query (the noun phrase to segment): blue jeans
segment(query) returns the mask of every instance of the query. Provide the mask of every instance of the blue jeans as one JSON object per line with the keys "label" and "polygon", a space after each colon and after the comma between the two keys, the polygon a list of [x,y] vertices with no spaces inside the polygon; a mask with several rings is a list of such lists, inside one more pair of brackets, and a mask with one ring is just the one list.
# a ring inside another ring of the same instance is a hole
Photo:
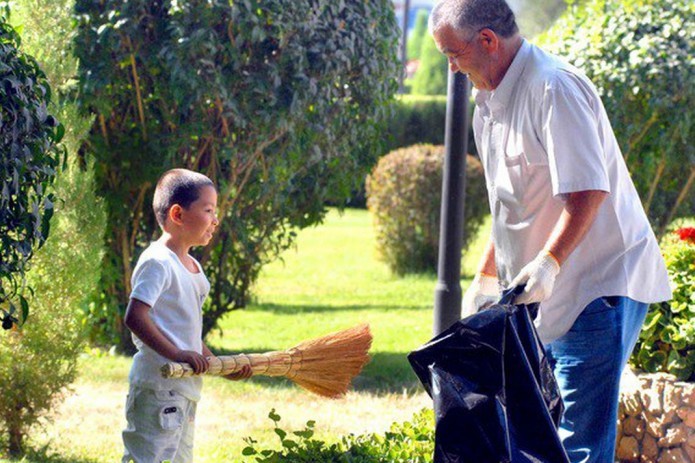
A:
{"label": "blue jeans", "polygon": [[568,333],[545,347],[555,374],[565,406],[565,411],[560,424],[559,434],[572,463],[614,463],[619,386],[622,371],[634,347],[646,315],[648,305],[625,297],[602,297],[593,301],[585,308]]}

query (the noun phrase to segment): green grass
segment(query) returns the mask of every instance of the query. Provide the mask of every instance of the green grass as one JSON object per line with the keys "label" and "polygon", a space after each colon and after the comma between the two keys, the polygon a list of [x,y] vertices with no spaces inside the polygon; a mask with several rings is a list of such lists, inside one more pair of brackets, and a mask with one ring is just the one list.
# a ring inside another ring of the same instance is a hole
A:
{"label": "green grass", "polygon": [[[409,419],[413,412],[429,404],[407,362],[406,355],[431,337],[435,274],[395,277],[377,257],[370,215],[364,210],[347,210],[343,215],[331,210],[323,225],[300,232],[295,247],[282,254],[282,259],[267,266],[263,271],[254,290],[254,300],[247,308],[228,314],[206,341],[216,353],[268,351],[287,348],[301,341],[365,322],[370,324],[374,337],[371,362],[354,382],[356,391],[338,401],[321,399],[305,392],[283,379],[259,377],[243,382],[232,382],[207,377],[197,419],[196,459],[198,463],[241,461],[242,437],[252,436],[266,446],[277,444],[267,413],[275,407],[289,429],[298,429],[309,419],[317,420],[317,436],[330,440],[349,432],[383,432],[394,421]],[[35,433],[28,442],[36,450],[23,461],[27,463],[92,463],[119,460],[121,450],[120,431],[124,426],[123,412],[130,359],[114,356],[90,354],[80,360],[80,373],[74,391],[56,411],[53,422]],[[485,239],[479,238],[463,262],[464,274],[472,275]],[[490,227],[487,223],[480,236],[486,236]]]}

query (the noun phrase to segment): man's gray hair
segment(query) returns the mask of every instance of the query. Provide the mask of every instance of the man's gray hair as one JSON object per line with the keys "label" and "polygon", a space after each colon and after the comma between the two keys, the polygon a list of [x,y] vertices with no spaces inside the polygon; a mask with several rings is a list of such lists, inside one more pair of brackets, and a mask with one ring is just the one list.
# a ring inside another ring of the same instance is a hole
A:
{"label": "man's gray hair", "polygon": [[435,5],[429,17],[429,30],[431,34],[445,26],[449,26],[458,31],[465,32],[476,32],[484,28],[490,29],[503,38],[511,37],[519,31],[513,12],[505,0],[439,0]]}

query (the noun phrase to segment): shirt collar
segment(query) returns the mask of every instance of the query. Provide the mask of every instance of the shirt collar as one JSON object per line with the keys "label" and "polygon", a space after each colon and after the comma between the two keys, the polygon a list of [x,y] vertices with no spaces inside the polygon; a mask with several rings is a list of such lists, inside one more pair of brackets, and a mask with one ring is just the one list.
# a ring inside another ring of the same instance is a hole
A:
{"label": "shirt collar", "polygon": [[474,96],[476,105],[480,106],[487,103],[493,112],[503,109],[507,106],[513,92],[515,85],[522,74],[531,51],[531,46],[526,40],[522,38],[522,43],[512,62],[506,72],[502,80],[495,90],[491,91],[481,90],[476,90]]}

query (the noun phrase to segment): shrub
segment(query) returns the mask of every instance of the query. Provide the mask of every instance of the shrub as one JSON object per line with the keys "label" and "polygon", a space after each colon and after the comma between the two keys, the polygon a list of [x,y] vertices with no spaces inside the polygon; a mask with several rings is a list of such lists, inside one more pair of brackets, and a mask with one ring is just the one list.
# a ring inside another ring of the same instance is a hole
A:
{"label": "shrub", "polygon": [[429,33],[428,32],[428,18],[429,14],[426,9],[419,9],[416,14],[415,23],[411,32],[408,38],[407,47],[407,56],[408,60],[419,59],[421,54],[423,42]]}
{"label": "shrub", "polygon": [[431,35],[428,32],[424,37],[421,47],[420,60],[418,68],[412,80],[412,94],[425,95],[447,95],[448,71],[448,61],[445,55],[439,52]]}
{"label": "shrub", "polygon": [[632,358],[633,365],[647,372],[669,372],[682,380],[695,381],[695,291],[695,228],[680,228],[662,239],[662,250],[666,263],[673,291],[673,297],[671,301],[651,305]]}
{"label": "shrub", "polygon": [[695,3],[690,0],[591,0],[580,6],[571,6],[567,12],[541,40],[545,48],[562,56],[586,72],[598,88],[635,184],[656,234],[662,236],[668,224],[678,217],[692,216],[695,212],[695,194],[691,194],[695,180],[695,148],[692,142],[695,119],[695,67],[692,62],[695,51],[695,31],[691,19],[695,14]]}
{"label": "shrub", "polygon": [[[395,102],[393,113],[387,125],[387,150],[383,153],[387,153],[396,149],[421,143],[439,145],[444,144],[447,99],[445,95],[399,95]],[[473,156],[477,154],[472,128],[469,127],[468,150]],[[471,115],[473,111],[472,103],[469,107]]]}
{"label": "shrub", "polygon": [[430,410],[424,410],[414,415],[412,421],[400,424],[396,422],[384,435],[374,434],[356,436],[352,435],[347,436],[337,443],[329,444],[313,437],[315,422],[309,421],[303,430],[291,432],[293,437],[287,437],[291,434],[279,427],[280,416],[273,409],[268,416],[274,423],[275,434],[280,438],[281,449],[257,449],[255,440],[249,437],[244,439],[249,445],[242,451],[245,456],[253,456],[257,463],[425,463],[431,461],[434,449],[434,413]]}
{"label": "shrub", "polygon": [[[55,105],[50,108],[68,126],[63,143],[67,151],[67,168],[58,173],[54,184],[55,208],[50,237],[42,248],[37,251],[26,274],[27,282],[34,290],[28,301],[34,307],[27,323],[12,330],[0,346],[0,428],[7,439],[2,439],[12,454],[22,453],[25,438],[34,425],[49,413],[76,376],[76,360],[83,347],[82,327],[78,314],[98,282],[100,261],[103,253],[104,208],[94,195],[93,169],[86,165],[83,171],[78,164],[77,149],[90,124],[90,120],[79,117],[74,101],[59,92]],[[22,0],[15,2],[12,18],[25,27],[22,46],[40,62],[52,87],[67,90],[76,69],[76,60],[67,52],[72,31],[71,0]]]}
{"label": "shrub", "polygon": [[[29,305],[23,294],[23,277],[28,261],[48,236],[55,198],[50,188],[65,152],[58,144],[65,130],[48,111],[51,98],[51,88],[43,72],[34,58],[19,49],[21,41],[19,34],[8,22],[9,10],[6,6],[0,6],[0,100],[0,195],[0,307],[3,328],[8,329],[27,318]],[[17,299],[22,312],[17,309]]]}
{"label": "shrub", "polygon": [[[373,215],[379,252],[393,272],[400,275],[415,272],[432,272],[436,270],[439,234],[444,146],[415,145],[394,151],[383,157],[367,179],[368,206]],[[475,158],[468,154],[465,208],[465,219],[462,249],[466,249],[489,210],[481,163]]]}
{"label": "shrub", "polygon": [[98,190],[108,203],[107,251],[102,282],[103,298],[91,313],[108,316],[98,325],[106,330],[115,325],[121,348],[129,347],[130,338],[120,320],[130,291],[130,275],[139,253],[159,231],[149,207],[155,180],[165,170],[175,166],[191,168],[208,175],[218,185],[220,226],[209,247],[195,251],[213,287],[204,309],[204,334],[211,330],[222,315],[246,305],[250,288],[262,266],[292,244],[296,230],[321,222],[326,212],[326,201],[341,204],[361,182],[380,151],[381,134],[397,84],[400,66],[396,55],[398,32],[391,1],[349,2],[285,0],[231,2],[224,0],[174,2],[77,0],[75,9],[80,26],[75,48],[80,61],[80,95],[82,107],[97,116],[84,152],[96,161]]}

